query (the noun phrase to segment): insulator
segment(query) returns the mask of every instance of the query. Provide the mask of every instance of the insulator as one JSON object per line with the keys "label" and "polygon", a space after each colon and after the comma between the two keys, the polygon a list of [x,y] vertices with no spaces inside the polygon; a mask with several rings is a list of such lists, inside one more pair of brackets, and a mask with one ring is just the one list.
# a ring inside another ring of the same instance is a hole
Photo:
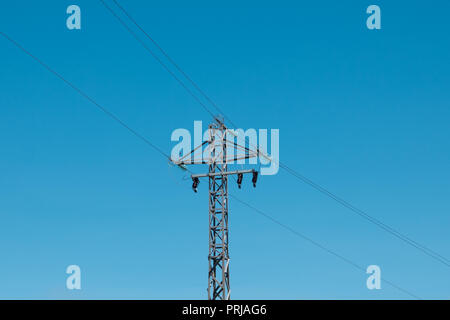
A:
{"label": "insulator", "polygon": [[197,192],[197,187],[199,183],[200,182],[198,177],[196,177],[192,178],[193,181],[192,188],[194,192]]}
{"label": "insulator", "polygon": [[257,178],[258,176],[258,172],[254,171],[253,170],[253,175],[252,180],[253,186],[256,187]]}
{"label": "insulator", "polygon": [[243,174],[242,173],[238,173],[237,183],[238,185],[239,190],[241,187],[242,182],[243,178]]}

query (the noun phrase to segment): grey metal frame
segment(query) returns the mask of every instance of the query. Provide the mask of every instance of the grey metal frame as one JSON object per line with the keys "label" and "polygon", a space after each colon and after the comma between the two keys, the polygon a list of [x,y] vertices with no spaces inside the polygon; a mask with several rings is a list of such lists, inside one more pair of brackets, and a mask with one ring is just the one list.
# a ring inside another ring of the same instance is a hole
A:
{"label": "grey metal frame", "polygon": [[209,250],[208,260],[209,262],[208,281],[208,300],[230,300],[229,256],[228,235],[228,178],[227,171],[225,135],[226,129],[222,123],[210,125],[211,134],[212,158],[215,159],[216,155],[216,143],[215,138],[223,139],[221,144],[223,161],[212,161],[209,165]]}
{"label": "grey metal frame", "polygon": [[[238,159],[235,155],[234,159],[227,159],[227,133],[227,129],[222,120],[216,119],[216,121],[209,125],[210,135],[210,140],[197,147],[189,153],[185,155],[178,161],[173,161],[176,165],[196,164],[207,163],[209,168],[208,173],[198,174],[191,174],[192,179],[196,181],[193,187],[195,193],[199,178],[208,178],[209,182],[209,230],[208,279],[208,300],[230,300],[230,264],[228,234],[229,230],[228,219],[228,175],[240,174],[257,173],[254,169],[245,170],[227,171],[227,162]],[[187,160],[187,156],[192,156],[195,151],[204,145],[208,145],[210,149],[210,157],[208,162],[203,160],[198,162],[196,161]],[[231,147],[235,148],[240,147],[248,151],[244,158],[256,157],[259,153],[258,151],[251,153],[249,149],[233,143]]]}

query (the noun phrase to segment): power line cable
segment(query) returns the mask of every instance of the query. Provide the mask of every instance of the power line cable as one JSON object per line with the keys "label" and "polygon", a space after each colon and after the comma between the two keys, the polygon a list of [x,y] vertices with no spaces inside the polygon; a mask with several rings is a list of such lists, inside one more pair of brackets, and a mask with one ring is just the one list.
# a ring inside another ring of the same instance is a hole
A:
{"label": "power line cable", "polygon": [[380,228],[393,235],[406,243],[445,265],[450,267],[450,264],[448,259],[432,250],[422,245],[406,236],[395,229],[375,218],[366,213],[362,210],[352,205],[348,202],[341,198],[294,170],[288,167],[280,162],[280,167],[282,167],[292,175],[314,188],[323,194],[331,198],[343,206],[347,208],[357,214],[361,217],[376,225]]}
{"label": "power line cable", "polygon": [[[257,213],[262,216],[283,228],[287,230],[298,237],[302,238],[304,240],[309,242],[315,246],[332,255],[361,271],[366,272],[366,270],[360,265],[328,248],[307,236],[287,225],[274,218],[270,215],[263,211],[236,197],[230,193],[230,197],[234,198],[237,201],[251,209]],[[423,300],[416,295],[400,287],[391,281],[387,280],[384,276],[382,280],[393,287],[414,298],[419,300]]]}
{"label": "power line cable", "polygon": [[129,131],[134,135],[143,141],[148,145],[168,159],[170,160],[170,157],[160,148],[154,144],[149,140],[135,130],[129,126],[117,116],[113,113],[101,105],[79,88],[66,79],[61,75],[50,67],[45,63],[23,47],[23,46],[14,40],[4,32],[0,31],[0,33],[3,37],[9,41],[22,51],[33,59],[50,72],[63,81],[69,86],[90,102],[107,115]]}
{"label": "power line cable", "polygon": [[226,116],[219,106],[209,97],[191,77],[176,63],[158,43],[150,36],[124,8],[120,5],[118,1],[114,0],[113,1],[117,6],[129,19],[159,50],[177,70],[185,77],[206,100],[221,114],[226,118],[233,127],[237,127],[230,118]]}
{"label": "power line cable", "polygon": [[[303,175],[283,163],[279,162],[280,167],[293,176],[314,188],[342,205],[380,228],[422,252],[428,256],[445,265],[450,267],[450,260],[438,253],[415,241],[391,227],[354,206]],[[112,0],[117,6],[142,33],[153,43],[168,60],[198,91],[210,103],[235,127],[237,127],[232,121],[202,89],[180,67],[167,53],[140,25],[123,6],[120,5],[117,0]],[[104,0],[100,0],[104,5],[139,42],[162,64],[162,61],[150,50],[148,48],[126,24],[111,8],[107,6]],[[200,102],[203,108],[207,110],[210,115],[214,116],[212,112],[202,103]],[[185,89],[187,88],[182,81],[176,78]],[[195,96],[194,98],[199,102],[199,99]],[[168,69],[163,63],[163,66]],[[194,96],[190,90],[189,92]]]}
{"label": "power line cable", "polygon": [[[57,72],[50,67],[45,63],[23,47],[23,46],[3,32],[0,31],[1,35],[30,57],[37,62],[47,70],[63,81],[78,93],[89,101],[110,117],[132,133],[137,137],[145,142],[149,146],[151,147],[166,158],[170,159],[167,154],[149,140],[130,127],[110,111],[98,103],[92,98]],[[253,210],[300,237],[310,242],[331,254],[352,265],[358,269],[364,271],[364,268],[344,257],[325,247],[312,239],[301,234],[292,228],[285,225],[258,209],[241,200],[233,195],[229,195],[239,202],[247,206]],[[383,280],[387,283],[401,291],[417,299],[421,299],[419,297],[387,280]],[[193,172],[186,168],[186,171],[191,173]]]}
{"label": "power line cable", "polygon": [[189,96],[190,95],[202,106],[204,110],[210,114],[215,119],[215,115],[209,109],[184,83],[173,71],[168,68],[166,64],[150,49],[126,23],[106,4],[104,0],[100,0],[104,6],[119,22],[142,46],[149,52],[166,71],[188,92]]}

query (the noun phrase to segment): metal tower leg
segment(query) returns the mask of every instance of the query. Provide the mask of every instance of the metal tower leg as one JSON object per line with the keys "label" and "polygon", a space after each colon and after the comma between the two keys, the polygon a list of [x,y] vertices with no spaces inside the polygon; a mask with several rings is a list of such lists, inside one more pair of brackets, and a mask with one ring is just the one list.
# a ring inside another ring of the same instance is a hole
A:
{"label": "metal tower leg", "polygon": [[[218,160],[220,161],[213,161],[209,166],[209,263],[208,300],[230,300],[229,264],[228,237],[228,177],[225,173],[227,172],[227,162]],[[219,158],[226,159],[225,128],[218,128],[212,138],[214,145],[214,138],[223,139],[223,143],[219,144],[221,152],[217,152],[214,148],[211,155]]]}

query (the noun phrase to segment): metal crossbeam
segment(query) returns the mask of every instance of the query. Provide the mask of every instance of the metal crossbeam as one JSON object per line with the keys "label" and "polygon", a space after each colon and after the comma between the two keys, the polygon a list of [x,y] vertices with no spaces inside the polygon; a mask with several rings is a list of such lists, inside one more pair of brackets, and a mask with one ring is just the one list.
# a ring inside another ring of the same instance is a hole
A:
{"label": "metal crossbeam", "polygon": [[194,174],[190,176],[193,178],[195,178],[208,177],[222,175],[232,175],[236,174],[236,175],[241,173],[244,174],[248,173],[252,173],[257,172],[253,169],[248,169],[250,170],[241,170],[222,172],[218,172],[199,174]]}

